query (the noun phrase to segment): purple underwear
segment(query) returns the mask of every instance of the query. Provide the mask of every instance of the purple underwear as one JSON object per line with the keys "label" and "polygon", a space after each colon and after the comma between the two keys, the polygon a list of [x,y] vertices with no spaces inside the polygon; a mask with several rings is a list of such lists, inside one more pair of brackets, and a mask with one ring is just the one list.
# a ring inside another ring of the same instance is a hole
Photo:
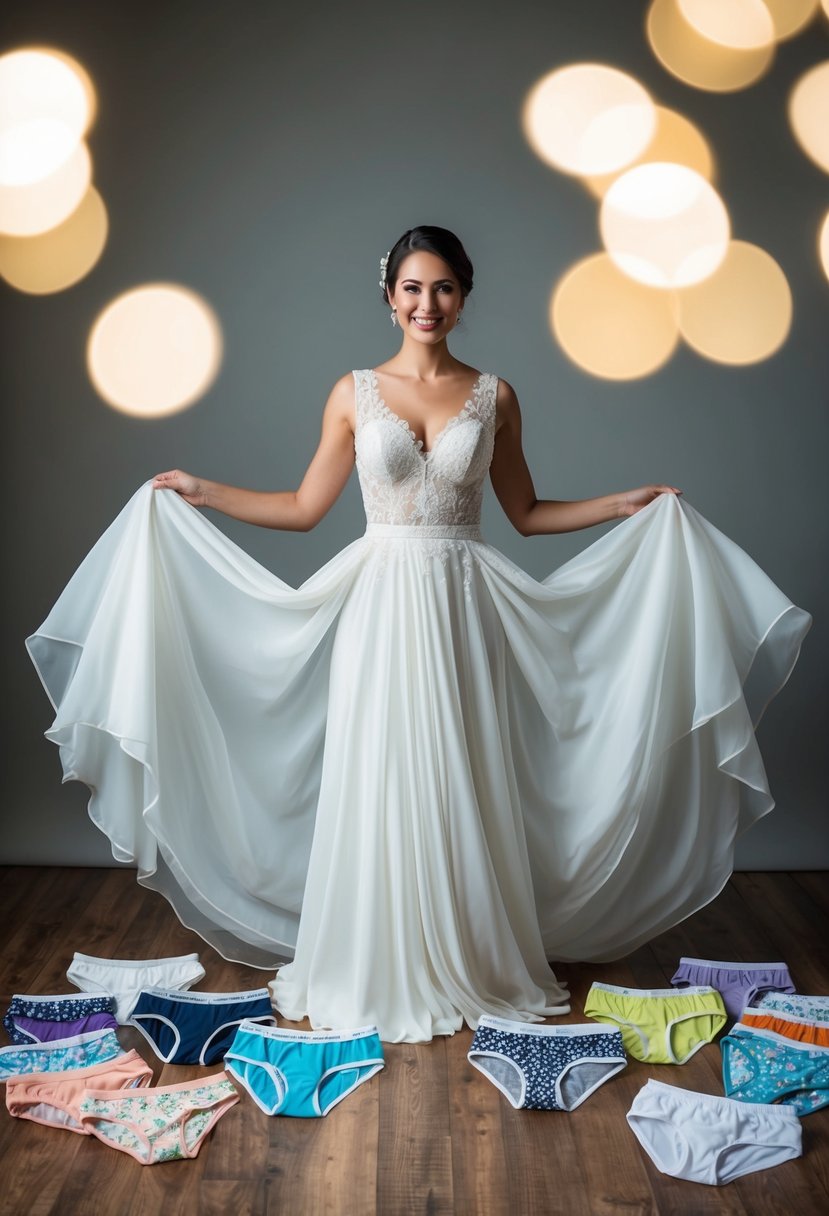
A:
{"label": "purple underwear", "polygon": [[765,963],[724,962],[683,957],[671,981],[675,987],[710,985],[721,994],[727,1013],[737,1021],[746,1007],[751,1005],[757,994],[768,991],[794,993],[795,989],[787,965],[781,962]]}
{"label": "purple underwear", "polygon": [[15,995],[2,1021],[12,1043],[22,1045],[34,1042],[47,1042],[72,1037],[98,1029],[115,1029],[119,1025],[113,1013],[114,999],[108,995],[94,994],[62,995],[47,996]]}

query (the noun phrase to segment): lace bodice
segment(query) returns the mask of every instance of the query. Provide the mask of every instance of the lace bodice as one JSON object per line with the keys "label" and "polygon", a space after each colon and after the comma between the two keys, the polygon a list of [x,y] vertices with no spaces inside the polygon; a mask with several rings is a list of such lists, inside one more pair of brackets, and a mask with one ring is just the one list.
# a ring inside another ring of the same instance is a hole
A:
{"label": "lace bodice", "polygon": [[356,462],[368,524],[434,526],[479,525],[484,481],[493,455],[497,376],[481,372],[469,397],[458,414],[452,417],[435,439],[429,452],[424,450],[422,441],[417,440],[407,422],[398,416],[381,400],[374,370],[354,371],[356,398]]}

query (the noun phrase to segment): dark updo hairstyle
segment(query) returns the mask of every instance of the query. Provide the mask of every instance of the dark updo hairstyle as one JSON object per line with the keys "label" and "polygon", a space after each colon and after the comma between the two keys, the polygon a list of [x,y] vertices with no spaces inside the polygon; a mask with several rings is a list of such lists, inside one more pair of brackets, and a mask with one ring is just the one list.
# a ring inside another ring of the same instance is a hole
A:
{"label": "dark updo hairstyle", "polygon": [[393,291],[399,275],[401,264],[411,252],[422,251],[434,254],[449,266],[458,281],[463,299],[469,295],[473,286],[473,266],[459,238],[449,230],[435,226],[419,226],[405,232],[390,250],[386,270],[386,287],[383,291],[383,302],[388,304],[386,289]]}

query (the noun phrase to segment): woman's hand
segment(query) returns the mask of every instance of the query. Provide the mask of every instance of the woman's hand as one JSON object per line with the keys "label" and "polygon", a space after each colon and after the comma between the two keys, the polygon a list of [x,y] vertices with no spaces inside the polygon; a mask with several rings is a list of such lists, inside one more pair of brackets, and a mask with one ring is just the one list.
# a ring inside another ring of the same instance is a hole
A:
{"label": "woman's hand", "polygon": [[180,470],[172,470],[156,475],[153,481],[153,489],[170,489],[175,491],[189,504],[195,506],[207,506],[206,484],[197,478]]}
{"label": "woman's hand", "polygon": [[679,495],[683,492],[675,487],[664,485],[649,485],[625,492],[622,496],[622,508],[620,512],[621,516],[629,516],[633,515],[648,505],[662,494],[672,494]]}

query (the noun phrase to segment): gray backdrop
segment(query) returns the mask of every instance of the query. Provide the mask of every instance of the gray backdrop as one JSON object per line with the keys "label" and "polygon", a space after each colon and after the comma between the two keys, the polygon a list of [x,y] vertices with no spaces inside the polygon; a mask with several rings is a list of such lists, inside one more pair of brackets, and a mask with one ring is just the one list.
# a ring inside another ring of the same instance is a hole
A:
{"label": "gray backdrop", "polygon": [[[258,488],[294,488],[315,446],[323,401],[332,382],[351,367],[373,365],[393,353],[395,339],[376,287],[379,256],[412,223],[439,223],[460,232],[477,267],[476,286],[454,347],[459,357],[510,379],[524,404],[529,459],[542,497],[582,497],[661,479],[681,485],[692,503],[745,549],[815,620],[801,663],[758,731],[778,809],[742,840],[738,860],[744,868],[825,867],[826,572],[827,311],[829,288],[816,263],[816,230],[829,201],[829,180],[794,146],[784,111],[788,91],[803,69],[829,56],[825,21],[781,48],[771,74],[749,90],[723,97],[694,91],[667,74],[648,51],[642,30],[646,5],[635,0],[587,0],[580,5],[464,0],[408,6],[373,0],[336,7],[182,1],[162,6],[34,3],[6,18],[4,47],[43,42],[64,48],[84,62],[100,90],[100,117],[91,136],[97,183],[109,207],[112,235],[93,274],[69,291],[38,299],[2,287],[4,353],[7,660],[3,861],[111,864],[108,843],[86,819],[84,787],[60,787],[57,751],[42,738],[51,710],[23,648],[81,558],[141,481],[171,465]],[[744,370],[727,370],[681,349],[661,373],[623,386],[592,379],[571,365],[548,334],[547,309],[551,287],[567,266],[598,247],[595,205],[578,185],[546,168],[527,147],[520,129],[520,107],[531,84],[556,65],[579,60],[604,61],[637,74],[656,99],[696,120],[713,145],[736,236],[762,245],[781,263],[794,290],[795,314],[791,337],[776,358]],[[114,294],[158,278],[187,283],[210,300],[223,322],[227,354],[216,385],[195,408],[166,420],[142,422],[116,414],[98,400],[84,372],[85,342],[92,320]],[[354,481],[328,518],[310,535],[273,534],[217,518],[220,527],[286,580],[296,584],[363,529]],[[484,521],[488,539],[539,577],[589,542],[590,533],[526,540],[513,533],[490,495]]]}

